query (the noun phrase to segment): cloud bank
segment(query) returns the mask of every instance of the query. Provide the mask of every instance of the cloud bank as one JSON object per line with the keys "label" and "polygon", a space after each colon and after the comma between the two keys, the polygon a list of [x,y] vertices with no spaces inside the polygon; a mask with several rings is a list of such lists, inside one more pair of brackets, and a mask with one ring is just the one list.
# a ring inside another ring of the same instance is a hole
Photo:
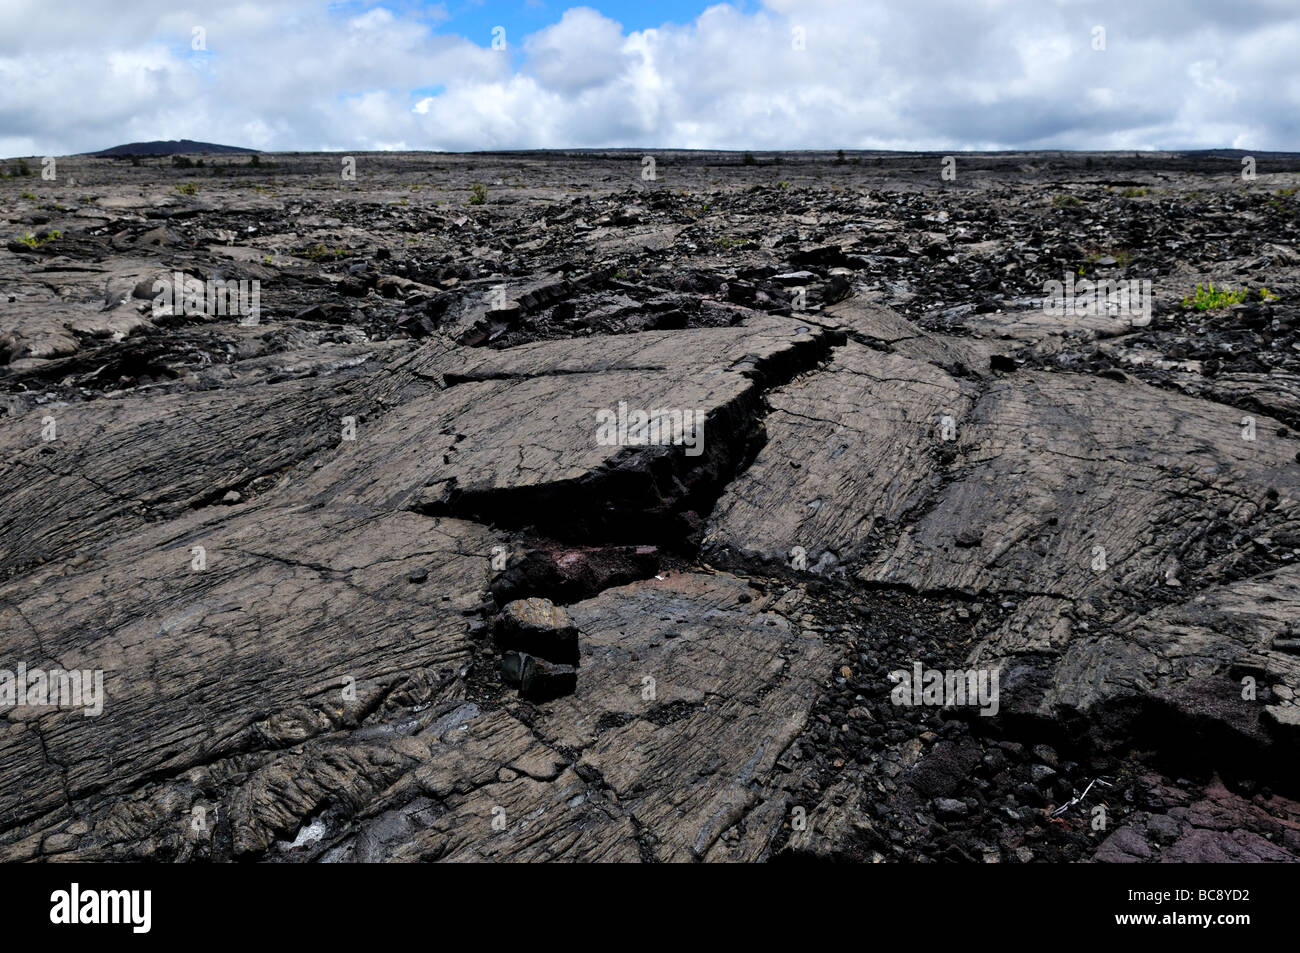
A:
{"label": "cloud bank", "polygon": [[504,35],[462,35],[445,7],[271,0],[215,6],[144,0],[122,5],[82,0],[6,0],[0,7],[0,155],[67,154],[137,140],[188,138],[273,150],[482,149],[617,147],[760,149],[1238,148],[1300,150],[1299,6],[1293,0],[1097,2],[1062,0],[765,1],[753,10],[725,4],[707,7],[692,22],[632,31],[590,6],[567,9],[548,27],[519,35],[503,12]]}

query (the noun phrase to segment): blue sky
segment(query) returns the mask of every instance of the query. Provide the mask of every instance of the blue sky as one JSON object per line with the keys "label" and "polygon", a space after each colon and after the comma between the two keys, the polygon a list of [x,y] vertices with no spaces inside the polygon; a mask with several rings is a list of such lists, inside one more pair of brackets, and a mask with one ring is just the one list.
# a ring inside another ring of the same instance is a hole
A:
{"label": "blue sky", "polygon": [[[138,140],[186,138],[273,150],[490,149],[593,147],[765,149],[1122,149],[1233,148],[1300,151],[1300,1],[1277,0],[738,0],[731,3],[537,0],[416,2],[412,0],[130,0],[3,0],[0,4],[0,155],[60,155]],[[496,26],[506,28],[507,50],[490,48]],[[204,50],[191,49],[195,30],[205,36]]]}
{"label": "blue sky", "polygon": [[[489,2],[485,0],[450,0],[440,3],[422,2],[418,0],[398,0],[398,2],[383,2],[382,6],[428,24],[433,32],[458,36],[482,46],[490,45],[494,28],[505,27],[512,63],[519,64],[523,58],[519,40],[541,29],[558,23],[567,9],[579,6],[588,7],[617,22],[628,32],[659,28],[666,24],[689,25],[711,4],[686,0],[665,0],[661,2],[636,2],[632,0],[595,0],[583,3],[565,3],[554,0],[512,0],[508,2]],[[348,0],[330,4],[331,12],[342,18],[358,15],[377,5],[369,0]],[[738,0],[730,5],[742,11],[755,5],[748,0]]]}
{"label": "blue sky", "polygon": [[[582,4],[528,0],[520,2],[469,2],[422,3],[413,1],[401,4],[385,4],[394,9],[403,8],[435,18],[446,15],[439,28],[444,32],[453,32],[479,42],[497,25],[505,26],[508,32],[522,36],[559,21],[566,8],[585,5],[618,22],[628,31],[656,28],[666,23],[689,24],[710,4],[683,0],[666,0],[662,2],[636,2],[632,0],[607,0]],[[338,4],[342,8],[363,8],[370,5],[363,3]],[[746,3],[731,4],[743,10]]]}

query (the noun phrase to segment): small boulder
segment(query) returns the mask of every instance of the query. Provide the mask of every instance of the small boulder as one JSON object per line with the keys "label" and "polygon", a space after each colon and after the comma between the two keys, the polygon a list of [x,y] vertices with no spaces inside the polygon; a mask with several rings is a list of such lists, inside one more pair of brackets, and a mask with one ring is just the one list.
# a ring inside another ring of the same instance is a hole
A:
{"label": "small boulder", "polygon": [[494,634],[498,647],[504,651],[516,651],[562,665],[577,665],[579,661],[578,632],[564,609],[543,598],[534,597],[510,602],[494,621]]}
{"label": "small boulder", "polygon": [[969,808],[963,801],[952,798],[937,798],[934,803],[936,812],[941,819],[952,820],[965,817],[969,812]]}

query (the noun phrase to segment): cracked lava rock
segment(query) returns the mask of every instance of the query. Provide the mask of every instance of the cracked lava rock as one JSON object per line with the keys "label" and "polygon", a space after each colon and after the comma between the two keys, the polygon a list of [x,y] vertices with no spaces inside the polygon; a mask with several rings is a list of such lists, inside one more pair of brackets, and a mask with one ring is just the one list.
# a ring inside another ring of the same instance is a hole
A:
{"label": "cracked lava rock", "polygon": [[[726,153],[663,153],[654,182],[631,153],[362,156],[356,182],[340,185],[332,156],[217,157],[200,171],[87,157],[66,160],[77,190],[0,182],[7,246],[0,254],[0,858],[7,860],[381,860],[1151,862],[1300,860],[1300,653],[1300,264],[1296,162],[1276,161],[1242,184],[1231,156],[1003,154],[965,160],[960,183],[941,181],[935,156],[800,154],[748,164]],[[1055,308],[1045,288],[1150,281],[1147,309]],[[1243,294],[1198,305],[1196,287],[1208,282]]]}

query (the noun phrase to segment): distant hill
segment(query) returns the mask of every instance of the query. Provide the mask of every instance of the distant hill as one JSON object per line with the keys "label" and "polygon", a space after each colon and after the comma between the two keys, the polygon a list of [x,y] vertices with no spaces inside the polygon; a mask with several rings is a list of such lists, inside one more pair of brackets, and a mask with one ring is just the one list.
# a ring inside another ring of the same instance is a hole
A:
{"label": "distant hill", "polygon": [[249,154],[259,152],[258,150],[183,139],[181,140],[141,142],[125,144],[89,154],[93,156],[112,157],[151,156],[163,156],[181,154],[215,153],[226,154]]}

